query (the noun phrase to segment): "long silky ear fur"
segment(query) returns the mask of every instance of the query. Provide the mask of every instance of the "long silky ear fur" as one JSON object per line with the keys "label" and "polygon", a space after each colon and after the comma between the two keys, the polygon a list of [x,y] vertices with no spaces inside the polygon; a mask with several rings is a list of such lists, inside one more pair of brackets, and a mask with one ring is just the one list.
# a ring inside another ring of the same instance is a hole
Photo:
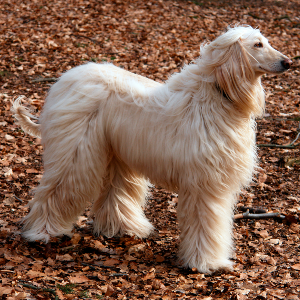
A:
{"label": "long silky ear fur", "polygon": [[218,87],[234,105],[238,111],[246,115],[251,115],[258,116],[262,114],[264,109],[264,96],[263,89],[261,85],[260,78],[256,76],[248,58],[247,54],[240,41],[238,41],[231,45],[225,56],[229,56],[226,62],[216,67],[215,72],[216,83]]}

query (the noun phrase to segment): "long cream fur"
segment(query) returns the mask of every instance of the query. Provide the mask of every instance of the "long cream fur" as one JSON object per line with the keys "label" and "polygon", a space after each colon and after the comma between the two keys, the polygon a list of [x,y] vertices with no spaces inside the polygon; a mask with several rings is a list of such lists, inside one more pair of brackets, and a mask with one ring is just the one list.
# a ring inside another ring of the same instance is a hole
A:
{"label": "long cream fur", "polygon": [[[285,70],[282,61],[289,63],[287,58],[269,46],[266,39],[256,30],[246,26],[231,28],[213,42],[201,46],[201,56],[193,63],[184,67],[181,72],[172,76],[164,85],[108,64],[88,63],[66,72],[50,90],[40,117],[40,126],[31,121],[27,112],[17,100],[13,108],[17,119],[25,131],[42,138],[44,149],[44,175],[30,204],[31,209],[24,221],[24,237],[31,241],[40,240],[48,241],[50,236],[70,234],[74,223],[89,201],[93,201],[94,233],[111,237],[120,234],[136,235],[141,238],[147,237],[153,228],[143,213],[148,181],[179,192],[178,217],[181,234],[179,256],[184,265],[205,272],[231,266],[230,256],[232,249],[232,218],[233,206],[240,189],[249,183],[256,164],[255,123],[254,118],[262,113],[264,108],[264,95],[260,80],[262,73],[278,73]],[[263,42],[268,51],[260,47],[257,40]]]}

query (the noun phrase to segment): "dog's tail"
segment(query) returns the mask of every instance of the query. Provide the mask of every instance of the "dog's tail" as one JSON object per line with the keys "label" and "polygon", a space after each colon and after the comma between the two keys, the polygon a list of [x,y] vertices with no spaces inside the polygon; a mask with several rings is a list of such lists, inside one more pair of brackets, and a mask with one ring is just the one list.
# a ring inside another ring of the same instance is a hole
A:
{"label": "dog's tail", "polygon": [[17,120],[21,127],[24,131],[25,132],[35,137],[41,138],[40,124],[37,124],[31,121],[30,118],[38,120],[38,118],[37,118],[31,114],[29,112],[26,108],[21,105],[21,100],[24,96],[19,96],[13,103],[11,110],[14,114],[14,116]]}

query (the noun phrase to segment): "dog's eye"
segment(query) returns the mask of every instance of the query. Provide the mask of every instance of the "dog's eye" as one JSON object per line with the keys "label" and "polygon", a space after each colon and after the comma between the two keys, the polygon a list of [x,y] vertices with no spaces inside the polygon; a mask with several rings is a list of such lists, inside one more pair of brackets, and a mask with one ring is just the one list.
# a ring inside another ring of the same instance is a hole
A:
{"label": "dog's eye", "polygon": [[263,44],[260,42],[259,42],[255,44],[254,47],[261,48],[263,47]]}

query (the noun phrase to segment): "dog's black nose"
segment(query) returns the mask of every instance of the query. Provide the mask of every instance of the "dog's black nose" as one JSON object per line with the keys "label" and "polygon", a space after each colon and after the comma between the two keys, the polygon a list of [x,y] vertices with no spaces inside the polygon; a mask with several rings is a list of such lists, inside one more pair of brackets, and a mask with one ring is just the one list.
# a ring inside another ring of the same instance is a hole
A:
{"label": "dog's black nose", "polygon": [[291,66],[293,62],[291,61],[293,60],[291,60],[287,58],[281,61],[281,65],[286,69],[289,69]]}

